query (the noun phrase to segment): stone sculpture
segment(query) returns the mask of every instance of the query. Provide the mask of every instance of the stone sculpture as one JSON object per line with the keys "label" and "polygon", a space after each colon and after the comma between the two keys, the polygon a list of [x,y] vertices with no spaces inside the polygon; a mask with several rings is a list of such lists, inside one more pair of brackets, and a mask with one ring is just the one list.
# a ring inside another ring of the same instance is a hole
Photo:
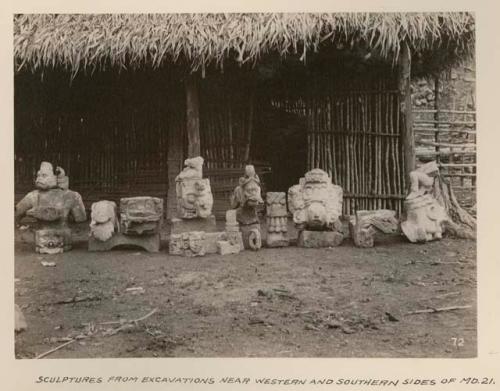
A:
{"label": "stone sculpture", "polygon": [[266,243],[268,247],[283,247],[289,245],[288,234],[287,236],[288,229],[287,225],[288,221],[288,215],[286,203],[286,194],[283,192],[268,192],[266,195],[266,210],[267,236]]}
{"label": "stone sculpture", "polygon": [[341,217],[342,211],[343,191],[341,187],[333,184],[328,174],[321,169],[315,168],[306,173],[304,177],[299,179],[299,184],[291,187],[288,191],[288,206],[290,211],[293,215],[293,220],[299,232],[298,245],[305,247],[328,247],[340,245],[343,239]]}
{"label": "stone sculpture", "polygon": [[112,201],[107,201],[103,200],[92,204],[91,208],[91,212],[90,235],[94,237],[97,240],[103,242],[108,240],[113,236],[115,232],[119,232],[119,228],[116,203]]}
{"label": "stone sculpture", "polygon": [[202,167],[204,160],[201,156],[184,160],[185,167],[181,173],[176,177],[176,191],[178,206],[178,217],[182,219],[207,218],[212,215],[213,199],[209,179],[202,178]]}
{"label": "stone sculpture", "polygon": [[175,255],[180,255],[190,257],[202,256],[205,255],[205,233],[201,231],[193,231],[189,232],[185,232],[180,234],[173,234],[170,236],[169,249],[169,253]]}
{"label": "stone sculpture", "polygon": [[35,235],[36,252],[50,254],[60,253],[70,250],[72,245],[71,230],[67,224],[70,217],[76,222],[82,222],[86,220],[86,214],[81,195],[68,189],[69,181],[63,169],[58,166],[54,172],[52,163],[42,162],[35,181],[37,189],[29,193],[16,205],[15,214],[17,221],[27,215],[37,220]]}
{"label": "stone sculpture", "polygon": [[406,215],[406,219],[401,223],[401,228],[406,237],[412,242],[426,242],[442,238],[443,230],[443,225],[448,219],[445,209],[438,202],[433,196],[432,193],[435,177],[439,172],[438,164],[434,161],[423,165],[410,173],[410,192],[404,202],[404,207]]}
{"label": "stone sculpture", "polygon": [[357,247],[373,247],[375,234],[379,232],[386,234],[396,233],[398,230],[399,222],[396,216],[396,211],[382,209],[384,210],[363,210],[357,211],[355,217],[354,215],[350,222],[350,229],[354,242]]}
{"label": "stone sculpture", "polygon": [[238,253],[244,249],[242,237],[236,217],[236,209],[226,211],[226,219],[225,232],[221,240],[217,241],[217,252],[221,255],[234,254]]}
{"label": "stone sculpture", "polygon": [[[178,175],[175,180],[176,184],[177,208],[177,217],[172,218],[171,223],[171,232],[169,246],[169,252],[174,255],[195,256],[201,256],[207,253],[215,253],[217,250],[217,241],[222,233],[216,232],[216,224],[215,217],[212,213],[213,199],[209,179],[203,177],[203,168],[204,159],[200,156],[186,159],[184,163],[185,167]],[[191,248],[190,242],[195,247]]]}
{"label": "stone sculpture", "polygon": [[132,245],[141,247],[145,250],[151,252],[158,252],[160,247],[160,233],[163,216],[163,200],[159,198],[145,196],[141,197],[122,198],[120,201],[120,209],[118,217],[116,205],[113,201],[100,201],[92,204],[89,243],[89,251],[107,251],[119,245]]}
{"label": "stone sculpture", "polygon": [[239,179],[239,184],[235,189],[231,201],[231,207],[236,210],[236,219],[240,226],[243,238],[244,248],[247,249],[257,250],[261,248],[262,244],[261,239],[260,222],[257,213],[257,209],[258,205],[263,203],[261,195],[260,179],[256,173],[253,165],[247,165],[245,168],[245,175]]}

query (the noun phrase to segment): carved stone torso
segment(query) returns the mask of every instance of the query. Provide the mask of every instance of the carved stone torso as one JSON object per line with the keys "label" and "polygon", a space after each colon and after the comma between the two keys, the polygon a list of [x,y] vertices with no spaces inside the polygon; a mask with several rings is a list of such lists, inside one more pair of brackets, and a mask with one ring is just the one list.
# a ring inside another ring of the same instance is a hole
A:
{"label": "carved stone torso", "polygon": [[406,237],[412,242],[424,242],[439,239],[443,236],[443,223],[449,219],[444,208],[436,199],[432,194],[435,176],[439,174],[439,169],[436,162],[433,161],[425,164],[410,173],[410,192],[404,202],[404,206],[406,218],[401,224],[401,228]]}
{"label": "carved stone torso", "polygon": [[15,212],[16,219],[28,216],[37,220],[37,229],[35,236],[36,252],[52,254],[65,251],[71,249],[71,232],[67,224],[70,217],[76,222],[82,222],[86,220],[86,211],[81,196],[76,192],[67,189],[69,181],[63,170],[59,166],[54,173],[51,163],[42,162],[35,182],[37,189],[29,193],[16,205]]}

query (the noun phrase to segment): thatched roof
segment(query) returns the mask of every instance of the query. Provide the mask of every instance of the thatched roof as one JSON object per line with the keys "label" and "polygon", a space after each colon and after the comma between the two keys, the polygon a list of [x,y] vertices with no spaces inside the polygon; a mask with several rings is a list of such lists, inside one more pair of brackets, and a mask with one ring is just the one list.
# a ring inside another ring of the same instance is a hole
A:
{"label": "thatched roof", "polygon": [[472,53],[474,48],[474,17],[468,13],[369,13],[293,14],[258,13],[252,14],[64,14],[55,15],[39,14],[18,15],[14,16],[14,57],[16,70],[27,68],[34,70],[45,67],[63,67],[75,73],[80,69],[97,69],[109,66],[132,68],[146,66],[156,68],[168,63],[177,63],[187,65],[194,70],[214,65],[222,68],[225,61],[235,61],[242,64],[255,64],[264,55],[271,52],[284,56],[296,55],[305,61],[307,54],[328,45],[335,47],[365,47],[381,58],[394,63],[398,56],[403,42],[408,42],[414,57],[425,59],[439,58],[439,64],[451,63]]}

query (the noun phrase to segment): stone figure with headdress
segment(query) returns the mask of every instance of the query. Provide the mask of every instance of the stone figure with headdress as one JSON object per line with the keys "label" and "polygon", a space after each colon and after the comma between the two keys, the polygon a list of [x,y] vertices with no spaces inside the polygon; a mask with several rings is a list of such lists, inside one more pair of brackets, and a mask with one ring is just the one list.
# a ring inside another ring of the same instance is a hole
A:
{"label": "stone figure with headdress", "polygon": [[261,247],[261,240],[260,223],[257,212],[258,205],[263,204],[261,193],[261,183],[253,165],[246,165],[244,176],[239,179],[239,184],[234,190],[231,200],[231,204],[232,208],[236,209],[236,218],[240,226],[243,237],[244,247],[257,250]]}
{"label": "stone figure with headdress", "polygon": [[54,170],[52,164],[47,162],[42,162],[35,181],[37,189],[29,193],[16,205],[15,214],[17,221],[26,216],[34,218],[37,222],[37,227],[35,235],[36,252],[52,254],[70,250],[72,245],[71,236],[71,231],[68,225],[68,220],[71,219],[76,222],[82,222],[86,220],[86,211],[81,196],[76,192],[69,190],[69,181],[63,169],[59,167]]}

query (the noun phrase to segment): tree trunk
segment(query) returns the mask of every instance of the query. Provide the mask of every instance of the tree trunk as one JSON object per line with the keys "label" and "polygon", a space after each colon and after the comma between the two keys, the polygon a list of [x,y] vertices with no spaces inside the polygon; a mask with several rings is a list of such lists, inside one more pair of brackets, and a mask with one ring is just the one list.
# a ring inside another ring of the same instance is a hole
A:
{"label": "tree trunk", "polygon": [[440,175],[438,175],[434,182],[433,195],[439,203],[441,205],[445,208],[446,212],[449,217],[449,221],[446,223],[445,232],[451,236],[458,238],[472,239],[476,240],[476,219],[460,206],[456,198],[449,182]]}
{"label": "tree trunk", "polygon": [[199,107],[199,101],[197,77],[194,73],[188,76],[185,84],[186,90],[187,123],[186,125],[188,141],[188,157],[190,158],[200,156],[200,130]]}

